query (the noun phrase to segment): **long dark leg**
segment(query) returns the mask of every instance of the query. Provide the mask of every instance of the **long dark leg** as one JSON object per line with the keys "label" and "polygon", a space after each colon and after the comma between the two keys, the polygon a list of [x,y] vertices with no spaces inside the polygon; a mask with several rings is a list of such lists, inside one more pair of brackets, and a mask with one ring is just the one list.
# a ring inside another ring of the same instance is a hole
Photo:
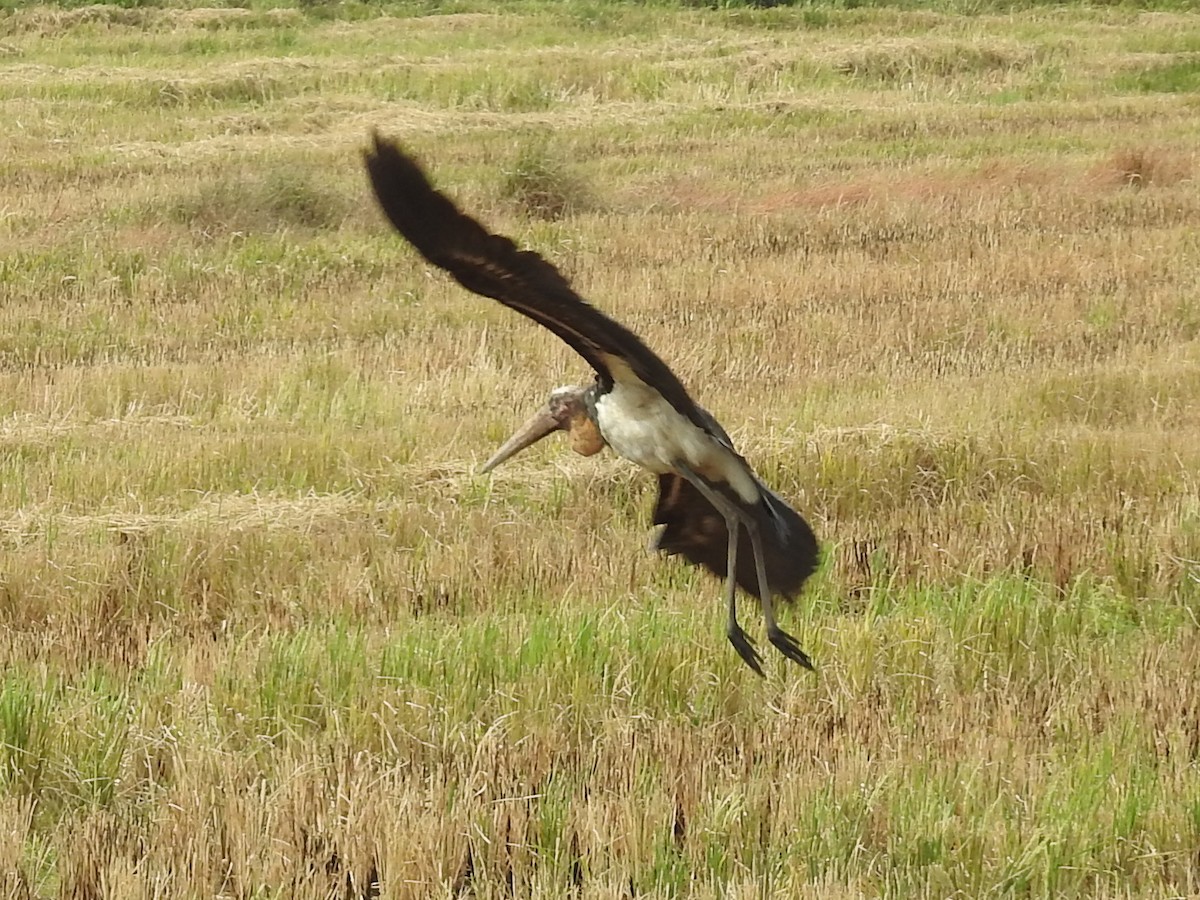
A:
{"label": "long dark leg", "polygon": [[764,552],[757,524],[753,517],[709,486],[704,480],[686,466],[678,465],[679,470],[713,506],[725,518],[730,536],[728,556],[727,595],[730,608],[730,639],[752,668],[761,674],[761,668],[750,662],[734,637],[733,628],[744,635],[733,614],[736,585],[737,532],[739,526],[746,528],[751,544],[760,593],[760,600],[769,640],[783,655],[809,669],[813,669],[812,662],[800,647],[796,639],[779,627],[775,618],[771,591],[767,578]]}
{"label": "long dark leg", "polygon": [[727,635],[731,643],[748,666],[759,675],[765,677],[761,665],[761,656],[753,645],[753,641],[738,623],[736,613],[736,579],[739,529],[741,525],[741,512],[731,503],[713,490],[690,468],[680,464],[679,471],[713,506],[724,517],[728,533],[727,570],[725,586],[725,597],[728,610]]}
{"label": "long dark leg", "polygon": [[760,590],[760,600],[766,626],[768,639],[782,654],[810,670],[814,670],[811,660],[800,647],[796,639],[778,626],[774,613],[772,596],[766,575],[765,557],[757,524],[752,519],[746,527],[751,542]]}
{"label": "long dark leg", "polygon": [[738,548],[738,532],[739,524],[737,520],[726,517],[726,523],[729,534],[729,540],[727,556],[727,574],[725,588],[726,603],[728,608],[727,635],[732,644],[746,664],[760,676],[765,678],[761,665],[761,656],[753,645],[753,641],[737,622],[736,605],[736,567]]}

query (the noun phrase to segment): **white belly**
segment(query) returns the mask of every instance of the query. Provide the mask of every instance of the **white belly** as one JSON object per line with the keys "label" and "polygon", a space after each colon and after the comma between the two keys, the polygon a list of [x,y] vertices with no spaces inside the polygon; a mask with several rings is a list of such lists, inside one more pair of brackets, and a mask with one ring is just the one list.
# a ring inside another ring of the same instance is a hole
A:
{"label": "white belly", "polygon": [[612,390],[598,398],[595,405],[597,424],[604,439],[617,454],[652,472],[661,473],[676,471],[680,461],[712,482],[727,483],[746,503],[756,502],[760,496],[758,488],[745,463],[713,437],[678,412],[659,394],[635,378],[625,378],[615,384]]}

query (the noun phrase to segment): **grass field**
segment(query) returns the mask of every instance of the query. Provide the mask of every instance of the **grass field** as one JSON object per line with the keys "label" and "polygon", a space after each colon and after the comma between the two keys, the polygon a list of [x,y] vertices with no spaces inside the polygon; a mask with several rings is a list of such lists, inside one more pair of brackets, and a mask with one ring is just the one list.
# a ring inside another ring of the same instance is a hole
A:
{"label": "grass field", "polygon": [[[421,17],[359,5],[267,9],[27,8],[0,15],[0,879],[6,898],[695,897],[699,898],[1200,897],[1200,17],[1183,12],[1053,7],[960,16],[929,9],[676,9],[577,1]],[[765,681],[748,671],[725,640],[719,582],[645,551],[654,480],[607,454],[586,460],[551,440],[486,478],[474,470],[555,385],[586,379],[585,365],[541,330],[430,270],[390,232],[371,202],[359,157],[373,127],[404,139],[466,208],[557,262],[588,297],[645,336],[726,426],[759,472],[811,520],[825,547],[825,565],[783,620],[817,662],[815,676],[768,652]]]}

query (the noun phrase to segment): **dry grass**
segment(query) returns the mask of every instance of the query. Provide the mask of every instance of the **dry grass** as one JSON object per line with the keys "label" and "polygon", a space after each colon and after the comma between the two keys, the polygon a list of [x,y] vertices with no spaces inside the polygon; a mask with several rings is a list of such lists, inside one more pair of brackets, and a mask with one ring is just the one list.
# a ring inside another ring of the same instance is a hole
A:
{"label": "dry grass", "polygon": [[[1058,9],[988,19],[876,10],[666,11],[602,5],[515,14],[342,20],[287,10],[26,9],[0,19],[0,113],[0,445],[0,888],[7,897],[895,897],[1004,896],[1183,897],[1200,895],[1200,484],[1200,203],[1191,15]],[[816,678],[774,662],[765,683],[752,678],[724,641],[716,582],[644,553],[650,481],[612,458],[580,459],[548,444],[487,479],[472,471],[549,387],[584,376],[582,363],[537,329],[428,270],[390,234],[369,201],[357,154],[373,126],[406,138],[464,205],[557,261],[589,295],[660,349],[771,483],[811,518],[828,561],[789,619],[820,668]]]}

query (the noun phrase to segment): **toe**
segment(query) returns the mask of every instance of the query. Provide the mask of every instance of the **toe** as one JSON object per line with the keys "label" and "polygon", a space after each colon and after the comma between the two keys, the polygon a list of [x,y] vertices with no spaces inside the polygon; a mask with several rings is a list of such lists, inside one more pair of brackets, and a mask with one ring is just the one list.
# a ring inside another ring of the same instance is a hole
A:
{"label": "toe", "polygon": [[728,636],[730,641],[746,664],[761,677],[765,677],[761,664],[762,657],[753,645],[753,641],[743,629],[739,628],[729,632]]}
{"label": "toe", "polygon": [[815,670],[810,658],[800,647],[796,639],[781,629],[777,628],[768,632],[768,637],[770,641],[783,655],[810,670]]}

